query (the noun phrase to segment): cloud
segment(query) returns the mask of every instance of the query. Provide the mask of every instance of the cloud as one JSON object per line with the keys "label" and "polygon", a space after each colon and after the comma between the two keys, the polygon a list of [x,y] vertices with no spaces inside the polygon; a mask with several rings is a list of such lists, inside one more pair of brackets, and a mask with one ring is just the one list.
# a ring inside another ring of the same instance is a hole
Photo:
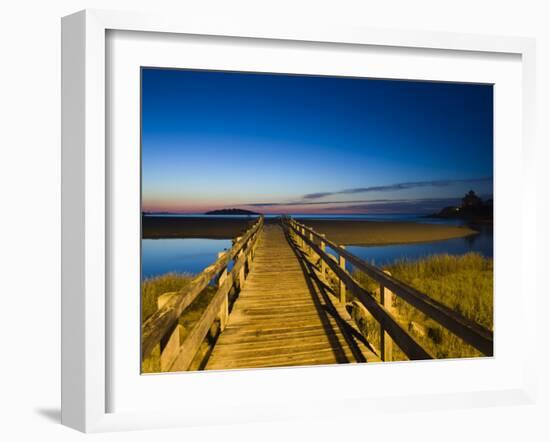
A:
{"label": "cloud", "polygon": [[360,213],[364,212],[373,213],[396,213],[419,212],[432,213],[438,211],[447,206],[457,206],[460,202],[460,197],[455,198],[423,198],[407,200],[388,200],[385,202],[377,202],[357,204],[340,205],[336,207],[330,207],[323,210],[331,212],[338,211],[342,211]]}
{"label": "cloud", "polygon": [[339,204],[347,204],[366,203],[387,202],[396,201],[391,199],[369,199],[367,200],[358,200],[336,201],[301,201],[285,202],[253,203],[245,204],[245,206],[254,207],[266,207],[289,206],[307,206],[316,205]]}
{"label": "cloud", "polygon": [[340,192],[321,192],[319,193],[314,193],[308,194],[303,196],[304,199],[315,199],[322,198],[326,196],[329,196]]}
{"label": "cloud", "polygon": [[[323,212],[328,213],[434,213],[448,206],[459,206],[462,196],[456,197],[424,198],[400,199],[377,199],[363,200],[302,202],[260,203],[254,203],[246,205],[262,208],[293,206],[301,206],[301,208],[318,206],[331,205],[331,207],[320,207],[319,213]],[[486,195],[481,194],[479,197],[485,200],[493,197],[490,194]]]}
{"label": "cloud", "polygon": [[372,192],[383,192],[396,191],[415,188],[426,187],[446,187],[454,184],[467,183],[478,183],[492,181],[493,177],[483,177],[483,178],[456,180],[436,180],[428,181],[408,182],[382,186],[375,186],[347,189],[331,192],[320,192],[307,194],[303,196],[303,200],[319,199],[328,196],[335,195],[352,194]]}

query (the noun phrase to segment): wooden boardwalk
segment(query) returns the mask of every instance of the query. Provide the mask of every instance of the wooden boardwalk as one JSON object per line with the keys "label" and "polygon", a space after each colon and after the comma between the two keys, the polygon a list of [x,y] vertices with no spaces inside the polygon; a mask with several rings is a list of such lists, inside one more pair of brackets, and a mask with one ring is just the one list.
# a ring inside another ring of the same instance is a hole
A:
{"label": "wooden boardwalk", "polygon": [[206,366],[206,370],[264,367],[289,366],[365,362],[379,359],[359,332],[345,309],[318,277],[317,273],[296,247],[292,247],[280,224],[267,224],[261,231],[251,270],[231,311],[226,327],[219,337]]}

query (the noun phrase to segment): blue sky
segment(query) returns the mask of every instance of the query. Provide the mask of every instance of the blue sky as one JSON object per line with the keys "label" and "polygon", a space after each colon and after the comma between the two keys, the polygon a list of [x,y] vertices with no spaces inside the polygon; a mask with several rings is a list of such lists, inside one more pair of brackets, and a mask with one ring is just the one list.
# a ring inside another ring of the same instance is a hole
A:
{"label": "blue sky", "polygon": [[491,85],[380,80],[368,79],[160,69],[144,68],[142,72],[142,186],[143,210],[194,213],[226,207],[240,207],[266,213],[341,213],[428,212],[453,203],[471,188],[484,197],[492,196],[493,156],[493,90]]}

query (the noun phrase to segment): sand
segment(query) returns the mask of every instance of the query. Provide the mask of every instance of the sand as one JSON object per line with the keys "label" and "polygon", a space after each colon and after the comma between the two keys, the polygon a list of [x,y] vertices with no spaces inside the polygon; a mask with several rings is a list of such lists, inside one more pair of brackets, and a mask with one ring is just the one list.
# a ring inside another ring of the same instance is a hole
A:
{"label": "sand", "polygon": [[[298,221],[308,225],[318,232],[323,233],[331,240],[339,244],[348,245],[371,245],[400,244],[428,242],[462,237],[478,233],[467,227],[463,227],[433,224],[424,224],[408,222],[394,222],[319,220],[305,219]],[[162,217],[144,216],[142,222],[143,238],[191,238],[230,239],[242,234],[254,223],[256,219],[230,218],[191,217],[187,218],[163,216]],[[267,223],[275,220],[266,220]]]}
{"label": "sand", "polygon": [[319,233],[324,233],[326,237],[339,244],[346,245],[377,245],[400,244],[428,242],[462,237],[478,233],[478,232],[465,226],[453,226],[437,224],[425,224],[409,222],[387,222],[361,221],[303,220],[297,220],[309,226]]}
{"label": "sand", "polygon": [[255,222],[255,218],[248,219],[242,218],[222,218],[204,216],[190,217],[150,216],[142,216],[142,238],[147,239],[174,238],[196,238],[219,239],[232,239],[244,232]]}

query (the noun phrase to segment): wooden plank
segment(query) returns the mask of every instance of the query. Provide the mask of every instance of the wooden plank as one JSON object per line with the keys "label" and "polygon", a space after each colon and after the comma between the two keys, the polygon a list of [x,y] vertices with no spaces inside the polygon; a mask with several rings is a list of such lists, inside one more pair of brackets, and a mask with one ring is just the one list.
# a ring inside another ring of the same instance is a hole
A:
{"label": "wooden plank", "polygon": [[341,346],[335,348],[331,346],[328,340],[318,339],[308,343],[301,343],[298,341],[292,341],[288,340],[283,342],[278,342],[274,345],[268,345],[266,344],[258,346],[244,345],[232,345],[230,359],[252,359],[272,357],[281,357],[289,355],[303,354],[308,353],[314,354],[320,351],[331,349],[335,352],[339,352],[346,353],[346,347],[344,342]]}
{"label": "wooden plank", "polygon": [[[252,358],[245,358],[241,359],[235,358],[229,358],[227,359],[219,358],[208,364],[207,369],[253,368],[280,366],[315,365],[318,364],[332,364],[337,363],[334,352],[331,348],[326,348],[315,352],[307,352],[276,356],[271,356]],[[343,352],[336,356],[344,358]]]}
{"label": "wooden plank", "polygon": [[322,327],[319,327],[312,330],[303,331],[294,329],[285,333],[280,332],[259,334],[239,334],[226,337],[223,342],[216,343],[217,346],[230,345],[250,344],[251,345],[263,345],[264,343],[268,345],[280,341],[291,341],[295,339],[304,339],[306,340],[315,338],[333,336],[338,334],[336,332],[332,333],[328,332]]}
{"label": "wooden plank", "polygon": [[[249,308],[261,307],[268,308],[270,307],[277,308],[283,305],[280,300],[269,297],[268,298],[256,299],[246,299],[240,300],[240,307],[244,308],[251,307]],[[306,299],[297,299],[287,300],[284,304],[284,308],[292,308],[296,307],[309,306],[313,304],[313,301],[310,299],[304,298]]]}
{"label": "wooden plank", "polygon": [[229,339],[234,336],[245,338],[254,336],[259,338],[264,337],[268,338],[275,335],[282,335],[298,333],[304,333],[321,331],[326,333],[325,327],[321,324],[316,324],[309,326],[305,326],[298,329],[286,324],[282,324],[278,326],[268,329],[259,329],[255,327],[248,329],[241,327],[227,327],[223,335],[225,341],[219,341],[216,345],[220,345]]}
{"label": "wooden plank", "polygon": [[318,315],[313,304],[310,305],[305,307],[291,309],[291,310],[282,306],[278,308],[254,308],[256,309],[248,308],[243,308],[240,306],[239,310],[234,313],[234,317],[239,319],[254,318],[257,320],[261,320],[265,318],[275,318],[282,321],[296,317],[297,318],[317,317]]}

